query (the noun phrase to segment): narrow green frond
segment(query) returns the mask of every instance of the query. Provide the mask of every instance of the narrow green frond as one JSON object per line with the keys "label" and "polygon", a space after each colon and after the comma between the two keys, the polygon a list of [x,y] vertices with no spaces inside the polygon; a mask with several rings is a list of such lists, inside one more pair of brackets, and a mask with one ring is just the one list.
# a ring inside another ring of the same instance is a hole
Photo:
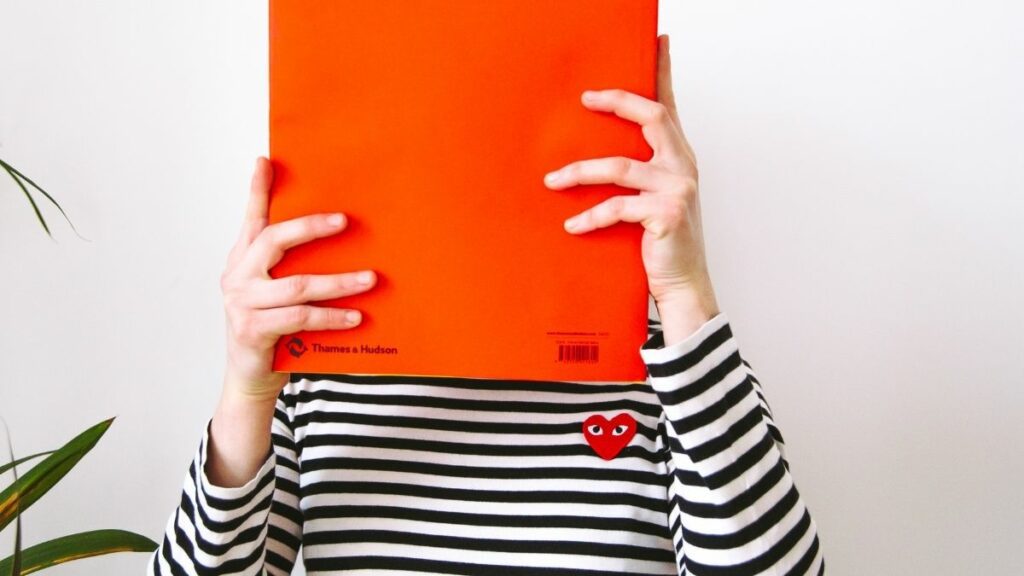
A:
{"label": "narrow green frond", "polygon": [[38,219],[46,232],[52,239],[53,237],[37,205],[23,182],[19,178],[17,175],[7,164],[3,163],[2,166],[22,190],[29,201]]}
{"label": "narrow green frond", "polygon": [[0,465],[0,474],[4,474],[8,470],[20,464],[35,458],[48,454],[52,453],[54,451],[47,451],[43,452],[24,457],[6,464]]}
{"label": "narrow green frond", "polygon": [[[105,554],[120,552],[151,552],[158,548],[158,544],[145,536],[122,530],[105,529],[78,533],[58,538],[27,548],[23,555],[23,565],[19,574],[24,575],[65,562]],[[10,567],[11,557],[0,561],[0,575]]]}
{"label": "narrow green frond", "polygon": [[[20,511],[16,503],[14,512],[16,519],[14,546],[14,551],[10,559],[10,566],[8,576],[20,576],[22,572],[22,556],[21,541],[22,525]],[[16,462],[10,432],[5,419],[3,418],[9,457],[12,462],[12,471],[16,484],[18,480],[17,469],[15,468]],[[0,566],[0,573],[7,571],[3,566]]]}
{"label": "narrow green frond", "polygon": [[81,236],[64,210],[56,200],[48,193],[31,179],[11,165],[0,159],[0,166],[4,167],[14,178],[22,180],[27,183],[40,192],[55,205],[65,218],[75,233],[84,240],[91,241]]}
{"label": "narrow green frond", "polygon": [[0,531],[13,520],[17,511],[24,511],[48,491],[75,466],[86,453],[91,450],[109,427],[114,418],[110,418],[91,427],[74,438],[27,472],[13,484],[0,493]]}

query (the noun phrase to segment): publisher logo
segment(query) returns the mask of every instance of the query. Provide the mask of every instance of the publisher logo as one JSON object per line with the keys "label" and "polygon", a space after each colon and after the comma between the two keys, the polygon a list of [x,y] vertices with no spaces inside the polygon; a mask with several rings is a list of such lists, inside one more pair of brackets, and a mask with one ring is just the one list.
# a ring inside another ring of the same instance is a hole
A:
{"label": "publisher logo", "polygon": [[297,358],[302,356],[307,350],[307,347],[301,339],[297,337],[293,337],[287,342],[287,347],[290,354]]}

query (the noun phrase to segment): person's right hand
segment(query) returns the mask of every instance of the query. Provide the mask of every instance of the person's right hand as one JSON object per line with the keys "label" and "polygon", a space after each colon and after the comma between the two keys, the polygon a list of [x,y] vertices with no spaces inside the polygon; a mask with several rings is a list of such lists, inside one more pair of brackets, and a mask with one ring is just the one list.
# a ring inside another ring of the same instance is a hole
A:
{"label": "person's right hand", "polygon": [[289,379],[289,374],[273,372],[272,365],[274,347],[280,336],[304,330],[348,329],[358,325],[362,317],[356,310],[354,320],[345,315],[350,310],[305,304],[310,301],[331,299],[363,292],[373,286],[376,276],[372,270],[367,270],[368,282],[360,283],[359,272],[324,275],[294,275],[273,279],[267,273],[282,257],[286,249],[313,239],[334,234],[344,229],[347,219],[341,214],[338,223],[331,223],[331,214],[315,214],[268,225],[268,201],[273,175],[270,160],[260,156],[252,179],[248,208],[239,238],[230,252],[221,280],[225,308],[227,339],[226,391],[256,400],[265,400],[272,404]]}

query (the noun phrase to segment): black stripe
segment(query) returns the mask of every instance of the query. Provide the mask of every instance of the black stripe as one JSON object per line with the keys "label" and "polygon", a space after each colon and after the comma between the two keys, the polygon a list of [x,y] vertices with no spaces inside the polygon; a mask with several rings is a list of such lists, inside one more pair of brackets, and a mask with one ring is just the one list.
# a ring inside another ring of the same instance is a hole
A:
{"label": "black stripe", "polygon": [[701,476],[696,471],[680,469],[677,469],[672,472],[675,479],[685,486],[697,486],[706,488],[706,485]]}
{"label": "black stripe", "polygon": [[738,352],[734,352],[720,362],[701,377],[686,385],[675,389],[664,391],[658,391],[659,400],[663,406],[675,406],[693,399],[706,392],[722,381],[735,370],[739,369],[741,364]]}
{"label": "black stripe", "polygon": [[784,446],[785,442],[780,431],[771,421],[765,423],[766,424],[773,438],[780,447]]}
{"label": "black stripe", "polygon": [[712,519],[724,519],[738,517],[750,506],[763,496],[785,477],[785,468],[777,461],[764,476],[755,483],[729,501],[719,504],[714,504],[702,502],[693,502],[682,498],[679,504],[681,511],[691,516]]}
{"label": "black stripe", "polygon": [[517,540],[476,538],[383,530],[352,530],[311,532],[305,535],[304,543],[308,546],[371,542],[492,552],[543,554],[566,554],[600,556],[615,558],[627,558],[657,562],[673,562],[675,557],[670,550],[621,544],[607,544],[596,542],[583,542],[559,540]]}
{"label": "black stripe", "polygon": [[775,504],[749,524],[733,532],[718,534],[706,534],[693,531],[684,527],[684,537],[687,543],[701,548],[723,550],[738,548],[762,536],[769,530],[778,525],[784,516],[799,504],[799,495],[795,487],[791,486],[790,490]]}
{"label": "black stripe", "polygon": [[[194,518],[197,513],[203,524],[214,531],[224,533],[237,529],[248,515],[259,510],[264,506],[268,506],[273,496],[273,490],[271,492],[247,512],[236,517],[222,521],[216,521],[211,518],[202,502],[197,499],[194,503],[183,490],[181,497],[181,508],[188,512],[190,517]],[[257,485],[254,489],[239,500],[244,500],[246,504],[252,502],[255,498],[270,482],[274,481],[274,475],[268,473]],[[220,500],[212,497],[202,489],[195,475],[195,466],[193,465],[190,470],[196,496],[201,492],[208,502]],[[226,513],[241,513],[243,505],[226,508],[216,507],[211,505],[210,508],[220,510]],[[195,509],[193,514],[193,505]]]}
{"label": "black stripe", "polygon": [[[671,530],[675,544],[675,548],[677,551],[681,549],[683,544],[683,541],[681,537],[682,524],[681,521],[681,516],[677,514],[675,519],[672,524]],[[678,497],[674,498],[678,501]]]}
{"label": "black stripe", "polygon": [[[803,576],[807,574],[812,565],[820,547],[818,536],[815,535],[811,545],[801,559],[795,564],[791,570],[786,573],[786,576]],[[823,565],[819,572],[823,574]]]}
{"label": "black stripe", "polygon": [[[589,504],[613,506],[625,505],[663,514],[668,514],[667,498],[653,498],[632,493],[609,492],[609,493],[554,490],[541,490],[519,491],[465,489],[402,483],[353,481],[325,481],[311,484],[302,487],[304,497],[322,494],[378,494],[411,496],[465,502],[530,503]],[[311,508],[307,513],[313,513]]]}
{"label": "black stripe", "polygon": [[[267,548],[265,555],[265,566],[271,566],[276,568],[286,574],[291,574],[295,564],[295,560],[290,560],[278,554],[274,551]],[[290,550],[297,552],[298,546]]]}
{"label": "black stripe", "polygon": [[533,413],[576,414],[587,412],[618,411],[632,411],[649,416],[657,416],[663,409],[658,405],[625,398],[596,402],[573,403],[569,402],[538,402],[495,400],[479,400],[432,396],[377,394],[358,394],[333,390],[319,389],[314,391],[301,391],[294,395],[297,402],[306,403],[317,401],[359,404],[427,407],[451,410],[461,410],[475,412],[496,412],[520,414]]}
{"label": "black stripe", "polygon": [[[233,572],[240,572],[258,562],[263,550],[259,547],[253,551],[249,556],[222,562],[212,568],[201,564],[196,558],[196,553],[192,542],[184,531],[178,524],[176,515],[176,520],[174,524],[175,541],[179,549],[185,552],[186,557],[192,560],[192,566],[199,576],[213,576]],[[198,535],[197,531],[193,530],[193,533]]]}
{"label": "black stripe", "polygon": [[664,525],[628,518],[558,515],[513,515],[455,512],[388,506],[337,505],[311,507],[306,514],[307,520],[323,519],[378,518],[400,519],[442,524],[512,528],[569,528],[640,533],[664,538],[672,540]]}
{"label": "black stripe", "polygon": [[[160,558],[159,549],[149,556],[149,571],[153,573],[153,576],[162,576],[162,571],[160,565]],[[166,542],[166,535],[163,541]]]}
{"label": "black stripe", "polygon": [[764,435],[760,441],[745,452],[732,463],[715,473],[705,476],[708,488],[717,489],[728,484],[751,470],[775,446],[774,441],[769,435]]}
{"label": "black stripe", "polygon": [[700,462],[719,454],[729,451],[735,442],[756,426],[762,419],[760,407],[754,407],[743,417],[735,422],[722,434],[697,446],[691,448],[685,451],[694,463]]}
{"label": "black stripe", "polygon": [[741,403],[751,392],[750,382],[745,379],[731,389],[720,399],[696,413],[679,419],[669,419],[677,436],[681,437],[690,432],[707,425],[716,422],[722,418],[734,407]]}
{"label": "black stripe", "polygon": [[723,566],[715,566],[698,563],[689,558],[688,563],[692,571],[697,574],[713,576],[734,576],[738,574],[757,574],[777,564],[796,544],[811,527],[810,517],[805,508],[803,518],[785,535],[768,550],[762,554],[745,562]]}
{"label": "black stripe", "polygon": [[[241,515],[224,522],[216,522],[207,517],[201,504],[197,505],[188,500],[183,493],[181,508],[194,527],[200,525],[206,527],[209,531],[221,534],[230,534],[238,529],[244,522],[255,514],[259,514],[268,507],[273,496],[272,492],[250,512]],[[233,545],[246,543],[255,541],[259,536],[261,526],[255,526],[242,531],[236,534],[230,543],[221,545],[210,542],[202,538],[200,534],[196,531],[196,543],[200,549],[211,555],[221,555],[228,551]],[[199,518],[196,517],[195,511],[198,511]]]}
{"label": "black stripe", "polygon": [[284,494],[299,498],[299,485],[293,481],[278,477],[275,489],[275,499],[271,505],[270,513],[278,515],[300,526],[302,525],[303,519],[301,510],[284,503],[280,499]]}
{"label": "black stripe", "polygon": [[[622,576],[622,571],[609,571],[565,568],[521,567],[410,558],[371,556],[359,556],[342,558],[310,558],[304,561],[308,572],[329,572],[351,570],[367,570],[425,572],[474,576]],[[631,571],[631,576],[664,576],[664,572],[653,574],[645,574]]]}
{"label": "black stripe", "polygon": [[[659,473],[646,471],[626,469],[567,467],[506,467],[466,466],[425,462],[399,461],[369,458],[335,457],[324,457],[302,461],[304,473],[319,470],[373,470],[415,473],[451,477],[501,479],[554,479],[558,478],[600,480],[610,480],[637,483],[650,486],[663,486],[664,482]],[[596,463],[606,463],[595,456]]]}
{"label": "black stripe", "polygon": [[[297,431],[312,423],[368,425],[384,427],[452,431],[472,433],[533,435],[552,435],[582,432],[582,422],[552,423],[471,421],[421,417],[354,413],[345,411],[339,412],[317,410],[295,415],[294,423]],[[637,420],[637,433],[653,441],[658,435],[657,431]]]}
{"label": "black stripe", "polygon": [[279,525],[272,523],[268,523],[268,529],[267,538],[285,544],[289,549],[297,550],[301,544],[301,531],[304,524],[299,524],[300,535],[296,536]]}
{"label": "black stripe", "polygon": [[300,470],[297,460],[297,447],[292,439],[279,434],[275,430],[271,434],[271,442],[278,456],[275,460],[275,466],[280,466],[293,471],[298,474]]}
{"label": "black stripe", "polygon": [[[465,443],[384,436],[371,436],[348,434],[332,434],[323,433],[305,437],[302,442],[304,450],[311,447],[355,447],[378,448],[447,454],[512,457],[590,456],[598,459],[591,447],[585,443],[534,445]],[[663,460],[660,453],[651,451],[639,445],[630,445],[625,447],[618,457],[634,457],[650,462],[659,462]]]}
{"label": "black stripe", "polygon": [[[663,363],[652,363],[647,366],[651,378],[661,378],[671,376],[685,371],[691,368],[723,343],[732,338],[732,334],[729,323],[725,323],[709,335],[692,350],[686,354]],[[659,349],[664,349],[664,341],[663,332],[659,332],[648,342],[643,344],[641,348],[646,350]]]}
{"label": "black stripe", "polygon": [[[162,555],[164,559],[170,567],[172,576],[187,576],[187,574],[182,566],[172,557],[170,540],[167,533],[165,533],[162,543]],[[174,523],[176,526],[179,516],[177,510],[174,516]]]}

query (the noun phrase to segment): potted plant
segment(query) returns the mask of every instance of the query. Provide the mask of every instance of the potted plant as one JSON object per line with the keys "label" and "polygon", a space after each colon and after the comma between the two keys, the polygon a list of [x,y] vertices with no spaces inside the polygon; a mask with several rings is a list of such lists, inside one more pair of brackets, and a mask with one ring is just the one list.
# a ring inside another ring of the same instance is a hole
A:
{"label": "potted plant", "polygon": [[[21,514],[40,498],[72,469],[88,451],[93,448],[115,419],[109,418],[89,428],[73,438],[58,449],[31,455],[16,460],[9,432],[6,437],[10,463],[0,465],[0,477],[10,470],[15,480],[0,492],[0,533],[13,522],[15,526],[13,553],[0,561],[0,576],[19,576],[32,573],[60,563],[105,554],[124,551],[153,552],[159,545],[147,537],[124,530],[104,529],[76,533],[50,540],[21,550]],[[33,181],[9,164],[0,159],[0,165],[25,193],[45,231],[53,237],[29,190],[29,185],[43,194],[67,217],[63,210],[54,199]],[[43,456],[47,456],[19,478],[17,472],[17,465]]]}

